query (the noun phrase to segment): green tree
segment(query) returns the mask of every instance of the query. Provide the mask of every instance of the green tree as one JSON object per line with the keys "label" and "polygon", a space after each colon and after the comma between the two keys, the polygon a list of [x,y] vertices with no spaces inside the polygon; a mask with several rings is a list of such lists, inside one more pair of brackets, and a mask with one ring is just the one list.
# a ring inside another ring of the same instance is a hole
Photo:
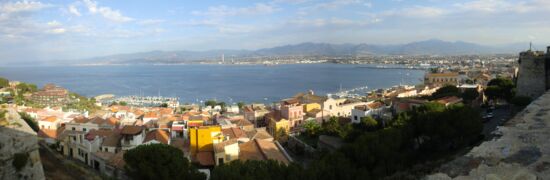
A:
{"label": "green tree", "polygon": [[461,95],[463,99],[467,102],[470,102],[478,98],[479,96],[479,91],[478,93],[477,89],[467,89],[461,94],[463,95]]}
{"label": "green tree", "polygon": [[167,103],[163,103],[158,107],[162,107],[167,108],[168,106],[168,104]]}
{"label": "green tree", "polygon": [[362,117],[361,120],[360,124],[363,129],[370,131],[376,130],[378,127],[378,121],[377,121],[370,116],[365,116],[367,117]]}
{"label": "green tree", "polygon": [[148,145],[141,145],[128,151],[124,155],[124,159],[126,163],[125,169],[128,175],[134,179],[157,179],[161,180],[168,179],[206,179],[206,176],[198,171],[195,167],[190,164],[188,159],[185,158],[182,151],[174,147],[163,144],[152,144]]}
{"label": "green tree", "polygon": [[122,101],[118,104],[122,106],[127,106],[128,105],[127,102],[123,101]]}
{"label": "green tree", "polygon": [[334,117],[330,117],[330,119],[322,124],[322,129],[324,134],[335,136],[338,135],[340,127],[340,125],[338,121],[338,117],[332,116]]}
{"label": "green tree", "polygon": [[498,77],[496,78],[491,80],[488,84],[489,87],[497,87],[498,91],[496,93],[496,98],[499,98],[504,99],[508,101],[513,97],[515,96],[515,86],[512,80],[507,78]]}
{"label": "green tree", "polygon": [[235,160],[237,161],[232,161],[228,164],[224,164],[213,169],[210,180],[240,180],[244,179],[248,180],[261,179],[269,179],[273,180],[284,179],[292,179],[296,180],[303,179],[309,179],[302,175],[303,168],[301,166],[294,164],[286,165],[275,160],[257,161],[253,160],[245,161]]}
{"label": "green tree", "polygon": [[209,100],[204,103],[206,107],[207,106],[212,106],[213,107],[217,105],[218,103],[214,100]]}
{"label": "green tree", "polygon": [[40,131],[39,130],[39,128],[37,123],[34,118],[33,118],[28,114],[25,112],[19,112],[19,114],[24,121],[36,132]]}
{"label": "green tree", "polygon": [[286,129],[282,128],[281,128],[277,129],[277,130],[274,138],[279,141],[281,142],[285,142],[287,138],[287,134],[288,136]]}
{"label": "green tree", "polygon": [[496,86],[487,86],[489,87],[485,88],[484,93],[487,97],[488,99],[493,100],[497,100],[501,95],[501,91],[502,91],[500,87]]}
{"label": "green tree", "polygon": [[4,78],[0,77],[0,88],[8,87],[9,85],[9,80]]}
{"label": "green tree", "polygon": [[460,96],[460,91],[456,86],[452,85],[446,85],[436,90],[437,91],[432,94],[432,99],[436,99],[448,96]]}
{"label": "green tree", "polygon": [[242,109],[245,105],[245,103],[241,101],[242,102],[238,102],[237,105],[239,108],[240,109]]}
{"label": "green tree", "polygon": [[321,130],[321,126],[315,121],[313,120],[309,120],[311,121],[307,121],[303,124],[303,128],[305,129],[306,134],[310,136],[310,137],[314,137],[314,136],[318,135],[319,131]]}

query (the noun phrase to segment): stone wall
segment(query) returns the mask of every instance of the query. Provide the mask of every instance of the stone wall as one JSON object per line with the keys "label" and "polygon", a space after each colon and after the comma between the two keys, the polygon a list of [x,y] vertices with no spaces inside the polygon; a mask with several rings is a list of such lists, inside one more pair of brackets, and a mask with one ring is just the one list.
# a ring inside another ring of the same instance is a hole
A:
{"label": "stone wall", "polygon": [[[6,115],[7,125],[0,127],[0,179],[29,179],[36,180],[45,179],[42,164],[40,160],[38,140],[36,133],[31,129],[25,121],[20,118],[19,114],[15,111],[10,109]],[[19,154],[28,157],[25,163],[23,160],[23,166],[18,170],[13,164],[15,154]]]}
{"label": "stone wall", "polygon": [[426,179],[514,179],[523,179],[527,180],[546,179],[550,178],[550,91],[544,94],[507,122],[502,126],[498,127],[495,133],[501,136],[489,141],[483,142],[482,144],[474,148],[464,156],[458,158],[444,165],[437,170],[438,173],[426,177]]}
{"label": "stone wall", "polygon": [[519,95],[532,97],[534,99],[538,97],[543,94],[546,90],[547,86],[546,81],[547,72],[546,66],[550,63],[546,63],[548,55],[547,57],[544,52],[536,51],[528,51],[520,53],[520,60],[519,58],[520,66],[518,75],[517,86],[517,94]]}

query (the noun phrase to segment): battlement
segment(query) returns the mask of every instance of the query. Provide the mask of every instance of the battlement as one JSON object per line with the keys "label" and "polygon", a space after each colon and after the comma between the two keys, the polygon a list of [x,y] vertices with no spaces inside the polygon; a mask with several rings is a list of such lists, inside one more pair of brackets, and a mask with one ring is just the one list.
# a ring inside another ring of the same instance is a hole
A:
{"label": "battlement", "polygon": [[519,60],[519,70],[517,82],[517,94],[523,96],[528,96],[534,99],[538,97],[543,94],[546,90],[550,89],[550,46],[548,46],[546,52],[542,51],[536,51],[528,50],[520,53]]}

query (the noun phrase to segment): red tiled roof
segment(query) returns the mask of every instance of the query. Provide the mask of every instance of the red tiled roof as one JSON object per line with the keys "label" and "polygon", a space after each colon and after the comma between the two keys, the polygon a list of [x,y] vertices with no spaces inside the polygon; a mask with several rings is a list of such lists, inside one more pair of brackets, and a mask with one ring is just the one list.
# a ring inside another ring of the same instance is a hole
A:
{"label": "red tiled roof", "polygon": [[124,126],[122,129],[121,134],[128,135],[135,135],[141,133],[141,132],[143,129],[143,127],[141,126]]}
{"label": "red tiled roof", "polygon": [[151,131],[147,133],[145,138],[143,142],[145,143],[150,141],[155,140],[159,142],[164,144],[168,144],[169,142],[170,137],[169,133],[165,131],[160,129],[156,129],[156,130]]}
{"label": "red tiled roof", "polygon": [[239,128],[231,127],[233,128],[222,129],[222,131],[223,135],[229,137],[230,139],[237,138],[245,138],[247,137],[245,132]]}

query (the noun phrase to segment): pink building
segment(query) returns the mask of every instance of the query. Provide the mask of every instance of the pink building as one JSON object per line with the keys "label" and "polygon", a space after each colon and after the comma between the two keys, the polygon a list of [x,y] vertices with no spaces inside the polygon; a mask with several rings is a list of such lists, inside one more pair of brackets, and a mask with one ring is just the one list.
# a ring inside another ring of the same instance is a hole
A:
{"label": "pink building", "polygon": [[303,108],[302,104],[300,104],[298,100],[294,98],[289,98],[291,99],[286,99],[281,101],[281,116],[286,119],[288,119],[290,123],[289,125],[291,129],[296,126],[302,125],[304,113],[303,112]]}

